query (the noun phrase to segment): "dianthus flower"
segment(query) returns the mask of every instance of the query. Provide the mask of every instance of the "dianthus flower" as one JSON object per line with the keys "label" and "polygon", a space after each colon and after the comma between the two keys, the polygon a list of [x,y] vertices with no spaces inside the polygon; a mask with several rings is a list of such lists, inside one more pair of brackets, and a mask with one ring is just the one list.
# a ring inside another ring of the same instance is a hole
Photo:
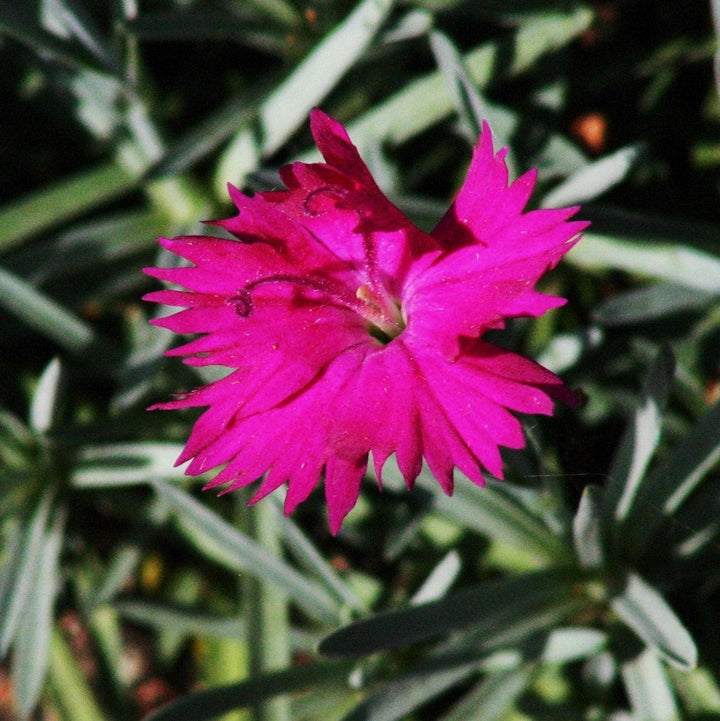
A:
{"label": "dianthus flower", "polygon": [[180,334],[205,334],[167,353],[193,366],[219,365],[233,369],[226,377],[154,408],[208,407],[196,422],[178,464],[191,460],[186,472],[191,476],[227,464],[206,487],[228,485],[227,492],[264,477],[251,502],[257,501],[287,482],[285,513],[289,513],[308,496],[323,475],[331,531],[335,534],[356,502],[370,452],[379,482],[384,464],[392,453],[409,488],[426,462],[446,493],[452,493],[454,468],[483,485],[482,468],[502,478],[500,447],[521,448],[525,442],[520,422],[510,411],[552,415],[554,399],[574,404],[574,396],[553,373],[534,362],[481,339],[486,330],[502,328],[509,317],[538,316],[566,301],[534,290],[535,282],[574,245],[586,223],[568,220],[578,209],[523,211],[535,183],[534,170],[509,185],[504,150],[494,153],[490,129],[485,125],[466,180],[450,208],[431,233],[422,232],[382,194],[341,124],[317,109],[311,114],[311,130],[326,163],[292,163],[279,171],[286,189],[247,196],[232,187],[228,188],[239,214],[215,223],[239,240],[193,236],[159,240],[164,247],[194,264],[189,267],[147,269],[149,275],[188,289],[151,292],[145,299],[186,309],[154,323]]}

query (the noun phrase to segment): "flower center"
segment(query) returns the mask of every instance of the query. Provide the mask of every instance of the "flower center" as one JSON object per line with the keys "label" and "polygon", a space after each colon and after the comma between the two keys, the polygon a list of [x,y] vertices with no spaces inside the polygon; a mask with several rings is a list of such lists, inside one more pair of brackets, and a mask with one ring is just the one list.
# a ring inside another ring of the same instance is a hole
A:
{"label": "flower center", "polygon": [[295,285],[321,294],[330,300],[359,314],[368,322],[370,334],[385,344],[401,333],[405,327],[405,322],[399,307],[381,285],[377,284],[372,288],[367,284],[359,285],[354,297],[345,286],[337,283],[330,279],[307,276],[303,277],[290,274],[275,274],[248,283],[237,291],[236,295],[227,300],[233,306],[237,315],[243,318],[249,317],[255,308],[252,293],[259,286],[278,283]]}
{"label": "flower center", "polygon": [[405,329],[405,322],[399,307],[380,285],[371,290],[369,285],[363,284],[356,290],[356,298],[361,301],[362,307],[357,311],[370,323],[369,330],[371,335],[385,344],[400,334]]}

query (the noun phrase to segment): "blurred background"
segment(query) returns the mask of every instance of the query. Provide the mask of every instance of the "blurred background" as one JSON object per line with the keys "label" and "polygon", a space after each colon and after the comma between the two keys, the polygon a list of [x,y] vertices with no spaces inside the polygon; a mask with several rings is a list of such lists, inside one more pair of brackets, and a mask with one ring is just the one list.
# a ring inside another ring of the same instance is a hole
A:
{"label": "blurred background", "polygon": [[[718,0],[609,0],[605,2],[464,0],[5,0],[0,3],[0,650],[0,720],[192,719],[324,719],[671,721],[720,718],[720,590],[718,526],[720,507],[720,61]],[[158,286],[140,268],[174,262],[159,251],[156,236],[206,232],[199,221],[232,215],[225,184],[251,192],[278,187],[277,167],[294,159],[316,160],[308,128],[308,112],[317,105],[343,122],[384,192],[423,229],[432,229],[461,184],[483,119],[491,123],[497,146],[508,145],[511,174],[540,169],[532,207],[584,206],[579,217],[593,221],[584,239],[543,283],[543,290],[569,298],[568,305],[537,320],[518,319],[491,340],[541,361],[584,397],[581,410],[560,409],[554,418],[525,418],[528,448],[506,454],[507,480],[480,490],[458,475],[456,496],[445,498],[427,473],[408,494],[396,472],[380,494],[370,478],[338,537],[329,536],[321,492],[284,520],[273,498],[246,511],[241,493],[217,498],[173,466],[195,417],[189,413],[146,413],[145,407],[218,376],[162,357],[179,340],[147,323],[156,310],[138,299]]]}

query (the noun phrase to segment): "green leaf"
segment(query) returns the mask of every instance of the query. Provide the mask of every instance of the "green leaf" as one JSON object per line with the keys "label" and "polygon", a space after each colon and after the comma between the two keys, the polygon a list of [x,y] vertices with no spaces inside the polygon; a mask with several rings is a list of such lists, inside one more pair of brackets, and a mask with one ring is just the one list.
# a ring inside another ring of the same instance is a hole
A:
{"label": "green leaf", "polygon": [[677,671],[672,668],[668,669],[675,688],[691,718],[701,717],[704,712],[708,718],[720,717],[720,690],[711,670],[705,666],[688,671]]}
{"label": "green leaf", "polygon": [[87,11],[83,4],[77,0],[55,0],[55,2],[44,3],[45,13],[43,19],[45,25],[51,24],[56,25],[63,30],[63,34],[67,33],[75,37],[86,50],[104,66],[111,67],[116,71],[120,71],[121,66],[113,46],[109,40],[103,36],[93,17]]}
{"label": "green leaf", "polygon": [[617,269],[633,273],[639,276],[661,279],[669,282],[709,293],[720,293],[720,259],[709,254],[686,245],[655,242],[642,243],[617,237],[599,235],[596,231],[584,232],[582,240],[566,255],[566,260],[586,270],[600,270]]}
{"label": "green leaf", "polygon": [[217,562],[234,571],[243,571],[270,583],[285,593],[313,618],[326,623],[335,623],[340,617],[340,609],[334,598],[323,588],[268,552],[182,490],[156,480],[152,484],[160,496],[174,511],[180,528],[188,535],[196,547]]}
{"label": "green leaf", "polygon": [[712,20],[715,34],[715,51],[713,57],[713,65],[715,78],[716,92],[720,96],[720,0],[711,0],[710,4]]}
{"label": "green leaf", "polygon": [[68,647],[59,628],[55,627],[52,634],[49,680],[55,701],[63,713],[62,718],[74,721],[107,721],[94,699],[93,691],[87,681],[84,671],[80,668],[78,659]]}
{"label": "green leaf", "polygon": [[12,673],[19,706],[23,716],[29,715],[38,702],[48,666],[53,619],[54,602],[60,586],[59,559],[63,538],[64,512],[56,511],[52,526],[44,536],[39,551],[39,558],[16,633],[13,656]]}
{"label": "green leaf", "polygon": [[588,164],[578,170],[548,193],[544,197],[540,207],[553,208],[569,206],[587,202],[594,199],[624,180],[638,158],[640,151],[639,146],[627,146],[609,155]]}
{"label": "green leaf", "polygon": [[448,668],[439,668],[433,665],[413,672],[397,676],[384,684],[380,690],[344,717],[341,721],[397,721],[429,701],[461,683],[478,671],[480,664],[479,659],[461,664],[456,664]]}
{"label": "green leaf", "polygon": [[87,446],[81,449],[77,456],[77,463],[70,476],[72,486],[80,488],[95,488],[118,487],[148,483],[158,479],[186,480],[183,469],[173,467],[183,448],[181,444],[166,442],[137,442],[133,443],[110,444],[95,446]]}
{"label": "green leaf", "polygon": [[228,181],[241,186],[245,175],[256,168],[260,158],[269,156],[279,148],[306,119],[310,110],[324,99],[342,77],[360,58],[387,17],[394,4],[394,0],[363,0],[346,19],[322,40],[285,81],[278,86],[260,107],[256,128],[241,127],[220,159],[216,175],[218,197],[225,197]]}
{"label": "green leaf", "polygon": [[682,669],[694,668],[697,663],[697,649],[695,643],[689,633],[658,591],[634,573],[629,573],[623,590],[611,599],[611,606],[620,619],[628,626],[652,649],[672,665]]}
{"label": "green leaf", "polygon": [[305,568],[322,582],[329,593],[333,594],[339,602],[356,611],[366,611],[366,606],[363,600],[343,581],[335,570],[326,560],[309,539],[293,521],[277,512],[276,519],[280,531],[289,551]]}
{"label": "green leaf", "polygon": [[[606,512],[607,525],[625,521],[639,492],[648,465],[657,447],[660,437],[662,421],[662,413],[668,397],[674,374],[675,362],[671,350],[667,347],[663,347],[652,362],[645,377],[639,405],[621,440],[612,462],[604,497]],[[612,529],[616,536],[620,533],[620,529],[618,525]]]}
{"label": "green leaf", "polygon": [[558,607],[564,607],[568,600],[577,598],[578,575],[572,572],[554,569],[490,581],[452,594],[440,600],[395,611],[381,613],[346,626],[327,636],[319,646],[320,653],[342,656],[356,656],[443,636],[455,631],[471,628],[476,636],[487,631],[500,629],[510,633],[516,625],[525,627],[530,615]]}
{"label": "green leaf", "polygon": [[566,628],[557,628],[550,632],[547,639],[540,659],[543,663],[563,665],[584,658],[589,658],[601,652],[607,644],[608,638],[605,632],[591,628],[570,627]]}
{"label": "green leaf", "polygon": [[0,596],[0,659],[4,656],[17,633],[22,620],[23,613],[34,590],[34,583],[38,576],[42,560],[41,552],[45,541],[46,526],[52,503],[53,493],[48,490],[42,498],[37,509],[28,523],[14,554],[5,561],[6,566],[3,570],[3,589],[9,589],[9,593]]}
{"label": "green leaf", "polygon": [[80,49],[73,43],[59,38],[39,26],[35,20],[27,11],[23,3],[18,3],[11,0],[3,0],[0,4],[0,32],[13,38],[35,51],[43,59],[50,59],[56,62],[61,63],[74,70],[93,69],[99,72],[105,72],[106,68],[94,58],[92,54]]}
{"label": "green leaf", "polygon": [[192,693],[170,703],[146,717],[145,721],[207,721],[234,709],[250,706],[277,696],[316,687],[320,687],[346,677],[354,664],[334,661],[336,662],[316,662],[276,672],[255,676],[246,681],[222,687]]}
{"label": "green leaf", "polygon": [[[593,19],[593,13],[584,7],[567,13],[550,13],[523,23],[511,38],[485,43],[462,57],[472,82],[481,89],[506,77],[512,77],[528,69],[541,57],[566,45],[589,26]],[[434,72],[405,84],[404,88],[376,106],[348,125],[348,132],[362,154],[375,143],[400,144],[416,136],[451,113],[453,108],[452,99],[441,74]]]}
{"label": "green leaf", "polygon": [[656,655],[647,649],[635,659],[622,665],[622,676],[632,708],[634,718],[650,721],[680,721],[681,717],[676,704],[673,692],[664,670]]}
{"label": "green leaf", "polygon": [[29,420],[31,428],[39,433],[46,433],[51,430],[60,418],[64,381],[64,370],[59,359],[55,357],[47,366],[41,375],[36,389],[33,395],[30,411]]}
{"label": "green leaf", "polygon": [[527,689],[532,681],[535,669],[534,665],[526,665],[521,668],[489,675],[465,695],[461,701],[453,707],[451,711],[441,717],[440,721],[466,721],[470,718],[474,721],[500,721],[505,718],[512,707]]}
{"label": "green leaf", "polygon": [[212,615],[188,609],[148,602],[129,600],[120,600],[113,602],[113,607],[123,616],[137,623],[157,628],[164,628],[177,632],[189,635],[200,635],[209,637],[233,639],[244,638],[246,633],[245,624],[239,617],[229,617]]}
{"label": "green leaf", "polygon": [[703,291],[693,288],[666,283],[659,283],[648,287],[636,289],[613,296],[605,300],[593,310],[592,317],[594,321],[606,326],[617,326],[656,320],[675,313],[702,309],[716,301],[719,293]]}
{"label": "green leaf", "polygon": [[[500,146],[509,146],[511,128],[514,124],[514,118],[506,112],[498,111],[495,106],[482,97],[478,89],[469,76],[460,53],[447,36],[439,31],[435,30],[430,33],[430,45],[450,93],[455,109],[459,115],[465,136],[471,145],[475,144],[482,129],[483,119],[490,124],[496,144]],[[506,160],[511,176],[516,175],[515,163],[509,152]]]}
{"label": "green leaf", "polygon": [[460,556],[454,548],[444,556],[425,579],[420,587],[412,596],[411,603],[416,605],[437,600],[445,596],[449,589],[455,581],[462,567]]}
{"label": "green leaf", "polygon": [[[670,453],[666,460],[648,475],[642,485],[642,494],[649,502],[637,504],[633,507],[628,525],[628,548],[634,552],[635,557],[640,557],[663,522],[678,512],[698,487],[709,471],[715,467],[720,459],[720,403],[716,403],[690,430]],[[708,521],[705,505],[705,512],[701,514]]]}
{"label": "green leaf", "polygon": [[452,519],[466,528],[518,549],[535,564],[562,563],[570,558],[568,549],[559,537],[553,533],[543,521],[518,500],[507,484],[488,480],[486,487],[480,488],[464,477],[457,483],[452,498],[444,495],[435,480],[422,477],[418,480],[420,486],[434,494],[434,509],[442,515]]}
{"label": "green leaf", "polygon": [[43,336],[47,337],[69,352],[77,356],[92,357],[94,367],[100,367],[112,363],[116,356],[115,348],[105,339],[96,334],[93,328],[63,306],[24,280],[0,267],[0,306],[2,306]]}
{"label": "green leaf", "polygon": [[11,247],[28,238],[99,206],[105,204],[126,193],[137,184],[137,179],[114,163],[108,163],[82,172],[53,184],[48,187],[34,191],[25,197],[8,203],[0,208],[0,252],[6,251]]}
{"label": "green leaf", "polygon": [[602,566],[604,562],[604,553],[601,536],[602,497],[600,487],[589,485],[584,488],[578,509],[573,521],[573,535],[576,552],[580,566],[584,569],[596,569]]}

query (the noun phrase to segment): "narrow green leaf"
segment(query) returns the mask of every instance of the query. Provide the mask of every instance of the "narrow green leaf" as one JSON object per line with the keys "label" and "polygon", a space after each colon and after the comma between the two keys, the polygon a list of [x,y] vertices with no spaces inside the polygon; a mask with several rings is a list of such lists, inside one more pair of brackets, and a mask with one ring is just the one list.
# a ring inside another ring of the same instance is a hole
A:
{"label": "narrow green leaf", "polygon": [[595,308],[592,315],[594,321],[605,326],[615,326],[656,320],[675,313],[703,309],[718,299],[718,292],[710,292],[668,283],[659,283],[648,287],[636,289],[610,297]]}
{"label": "narrow green leaf", "polygon": [[59,419],[61,410],[64,374],[60,360],[56,357],[50,362],[41,375],[32,399],[29,417],[30,426],[38,433],[47,433]]}
{"label": "narrow green leaf", "polygon": [[5,563],[11,563],[8,570],[10,582],[3,585],[10,588],[10,593],[5,596],[0,596],[0,659],[4,656],[15,637],[30,596],[42,562],[41,550],[44,542],[46,526],[52,503],[53,493],[46,492],[26,528],[16,554]]}
{"label": "narrow green leaf", "polygon": [[602,498],[600,489],[596,486],[589,485],[584,488],[578,509],[573,521],[573,534],[576,553],[581,567],[585,569],[596,569],[602,566],[604,561],[604,553],[601,536],[601,524]]}
{"label": "narrow green leaf", "polygon": [[577,660],[594,656],[602,651],[607,644],[608,638],[606,633],[593,628],[569,627],[555,629],[549,634],[541,656],[542,662],[548,664],[566,664]]}
{"label": "narrow green leaf", "polygon": [[713,63],[716,87],[716,93],[720,96],[720,0],[711,0],[710,4],[712,20],[715,34],[715,52],[713,56]]}
{"label": "narrow green leaf", "polygon": [[320,653],[343,656],[357,656],[425,640],[470,627],[476,636],[487,630],[500,629],[510,631],[515,624],[524,624],[531,613],[537,613],[553,607],[577,596],[576,585],[579,580],[575,573],[554,569],[490,581],[452,594],[442,599],[421,605],[378,614],[343,627],[325,638],[319,646]]}
{"label": "narrow green leaf", "polygon": [[535,515],[515,497],[506,485],[489,480],[484,488],[477,487],[468,479],[462,477],[456,485],[454,495],[449,497],[442,493],[436,481],[420,477],[420,486],[434,493],[434,507],[441,515],[451,518],[465,527],[520,550],[539,566],[569,560],[569,552],[559,537],[551,531],[539,517]]}
{"label": "narrow green leaf", "polygon": [[92,327],[54,300],[21,278],[0,267],[0,305],[31,327],[37,332],[50,339],[69,352],[79,356],[92,356],[95,366],[102,360],[108,365],[116,355],[114,347],[105,339],[98,336]]}
{"label": "narrow green leaf", "polygon": [[119,600],[112,603],[113,607],[123,616],[135,622],[157,628],[165,628],[189,635],[200,635],[209,637],[233,639],[244,638],[246,633],[245,623],[238,617],[229,617],[213,615],[192,610],[149,602],[129,600]]}
{"label": "narrow green leaf", "polygon": [[541,206],[547,208],[565,207],[587,202],[594,199],[624,180],[638,158],[640,150],[639,146],[627,146],[598,160],[589,163],[578,170],[544,196]]}
{"label": "narrow green leaf", "polygon": [[[642,485],[642,494],[650,502],[637,504],[633,507],[627,527],[628,537],[627,547],[633,551],[635,557],[639,557],[646,551],[651,540],[663,522],[678,512],[698,487],[709,471],[715,467],[720,460],[720,403],[716,403],[690,430],[670,453],[666,460],[646,477]],[[711,538],[716,532],[714,523],[704,529],[697,541],[702,542],[702,533],[709,533]],[[705,521],[714,519],[708,519],[706,504],[701,515]],[[690,527],[698,531],[697,525],[693,522]]]}
{"label": "narrow green leaf", "polygon": [[138,442],[135,443],[110,444],[95,446],[87,446],[81,449],[77,456],[77,464],[70,476],[72,485],[79,488],[93,488],[118,487],[148,483],[157,479],[166,479],[181,480],[186,479],[182,468],[175,468],[174,464],[182,450],[183,445],[169,442]]}
{"label": "narrow green leaf", "polygon": [[611,599],[611,606],[620,619],[625,623],[647,644],[669,663],[679,668],[694,668],[697,663],[697,648],[689,633],[658,591],[634,573],[629,573],[623,590]]}
{"label": "narrow green leaf", "polygon": [[340,615],[340,609],[332,596],[324,589],[275,556],[269,553],[182,490],[156,480],[152,484],[160,496],[176,513],[177,522],[198,548],[219,563],[232,570],[245,572],[269,582],[288,595],[313,618],[328,623],[336,623]]}
{"label": "narrow green leaf", "polygon": [[[442,32],[435,30],[430,33],[430,45],[449,91],[465,132],[465,136],[471,145],[475,144],[482,129],[483,120],[487,121],[492,128],[495,141],[498,146],[509,146],[511,127],[513,123],[512,117],[502,112],[496,112],[495,106],[482,97],[478,89],[469,76],[461,54],[447,36]],[[516,174],[514,162],[509,154],[506,158],[511,177]]]}
{"label": "narrow green leaf", "polygon": [[591,231],[583,233],[583,239],[566,255],[566,260],[586,270],[600,270],[617,269],[633,273],[639,276],[661,279],[676,284],[710,293],[720,293],[720,259],[704,252],[682,244],[673,245],[656,242],[641,243],[617,237],[600,235]]}
{"label": "narrow green leaf", "polygon": [[29,715],[38,702],[48,666],[53,618],[53,609],[60,582],[59,571],[59,557],[63,541],[64,513],[56,511],[55,518],[50,529],[44,535],[39,552],[39,560],[35,567],[35,574],[22,613],[15,638],[12,669],[15,688],[20,709],[23,716]]}
{"label": "narrow green leaf", "polygon": [[107,721],[95,700],[93,691],[88,683],[84,671],[80,669],[78,659],[71,651],[65,641],[59,628],[55,627],[52,634],[49,679],[50,686],[54,697],[63,713],[63,718],[75,721]]}
{"label": "narrow green leaf", "polygon": [[[291,662],[291,651],[289,635],[289,609],[287,593],[261,576],[248,575],[242,579],[241,589],[244,614],[247,624],[247,637],[249,656],[249,671],[251,675],[258,675],[287,667]],[[280,533],[276,523],[276,510],[271,503],[263,503],[251,508],[245,504],[250,494],[249,489],[245,489],[243,494],[234,498],[238,508],[238,519],[240,527],[259,548],[276,558],[282,553]],[[253,714],[263,721],[291,721],[290,701],[286,696],[258,703],[253,709]]]}
{"label": "narrow green leaf", "polygon": [[[104,66],[112,67],[115,71],[120,71],[120,63],[113,46],[107,38],[103,36],[93,17],[87,11],[83,4],[77,0],[56,0],[56,2],[45,4],[46,12],[53,11],[53,16],[52,20],[77,39],[84,48]],[[45,21],[49,20],[46,15]]]}
{"label": "narrow green leaf", "polygon": [[654,502],[661,506],[667,515],[673,514],[695,489],[706,473],[715,466],[720,458],[720,401],[695,425],[658,471],[651,477],[648,491],[657,491],[658,495],[653,495]]}
{"label": "narrow green leaf", "polygon": [[636,658],[622,665],[622,676],[632,708],[634,718],[644,721],[680,721],[681,717],[675,701],[673,692],[665,672],[656,655],[647,649]]}
{"label": "narrow green leaf", "polygon": [[0,208],[0,252],[3,252],[27,238],[55,226],[94,208],[107,203],[131,190],[137,183],[137,179],[115,163],[108,163],[82,172],[39,190],[33,192],[23,198],[12,201]]}
{"label": "narrow green leaf", "polygon": [[411,603],[417,605],[437,600],[445,596],[460,572],[462,565],[458,552],[454,549],[444,556],[425,579],[421,586],[412,596]]}
{"label": "narrow green leaf", "polygon": [[[269,156],[280,147],[306,119],[309,111],[323,99],[364,52],[387,17],[394,4],[394,0],[363,0],[346,19],[322,40],[285,81],[280,84],[261,106],[258,119],[258,129],[242,127],[221,157],[216,174],[218,195],[224,198],[228,181],[240,186],[245,174],[256,168],[259,158]],[[260,139],[257,147],[255,137]]]}
{"label": "narrow green leaf", "polygon": [[13,38],[35,51],[42,59],[51,59],[75,70],[90,68],[103,73],[107,69],[89,53],[80,49],[73,43],[57,37],[37,24],[23,3],[18,3],[11,0],[1,0],[0,5],[0,32]]}
{"label": "narrow green leaf", "polygon": [[192,693],[170,703],[148,716],[144,721],[207,721],[235,709],[243,708],[274,697],[328,684],[347,677],[353,666],[351,662],[317,662],[263,675],[253,677],[247,681],[222,687]]}
{"label": "narrow green leaf", "polygon": [[283,516],[276,510],[276,521],[291,554],[310,572],[323,582],[328,592],[334,595],[340,602],[357,611],[366,611],[366,606],[364,602],[343,580],[297,525],[289,518]]}
{"label": "narrow green leaf", "polygon": [[[516,75],[531,67],[541,56],[565,46],[589,26],[593,19],[593,13],[584,7],[567,13],[548,13],[542,17],[530,19],[522,24],[512,38],[485,43],[462,57],[472,82],[481,89],[500,79]],[[362,153],[374,143],[382,142],[397,145],[409,140],[450,114],[453,108],[452,99],[439,72],[435,72],[407,83],[403,89],[377,105],[348,126],[349,134]],[[582,154],[576,156],[582,161]]]}
{"label": "narrow green leaf", "polygon": [[[610,524],[610,514],[616,522],[623,522],[628,516],[638,493],[648,465],[659,443],[662,421],[662,413],[668,397],[674,374],[675,362],[671,350],[664,346],[651,364],[644,380],[640,403],[621,440],[612,462],[604,497],[608,523]],[[619,529],[615,528],[614,532],[619,533]]]}
{"label": "narrow green leaf", "polygon": [[710,669],[705,666],[688,671],[677,671],[672,668],[668,669],[674,687],[688,713],[691,718],[700,717],[705,713],[708,719],[720,716],[720,688]]}
{"label": "narrow green leaf", "polygon": [[382,688],[344,717],[341,721],[398,721],[428,702],[463,682],[479,671],[480,663],[478,659],[461,664],[455,664],[447,668],[430,667],[396,677],[384,684]]}
{"label": "narrow green leaf", "polygon": [[505,718],[513,706],[527,689],[532,681],[535,669],[534,665],[526,665],[518,669],[488,675],[473,689],[468,692],[459,703],[455,705],[451,711],[441,717],[439,721],[466,721],[470,718],[474,721],[499,721]]}

